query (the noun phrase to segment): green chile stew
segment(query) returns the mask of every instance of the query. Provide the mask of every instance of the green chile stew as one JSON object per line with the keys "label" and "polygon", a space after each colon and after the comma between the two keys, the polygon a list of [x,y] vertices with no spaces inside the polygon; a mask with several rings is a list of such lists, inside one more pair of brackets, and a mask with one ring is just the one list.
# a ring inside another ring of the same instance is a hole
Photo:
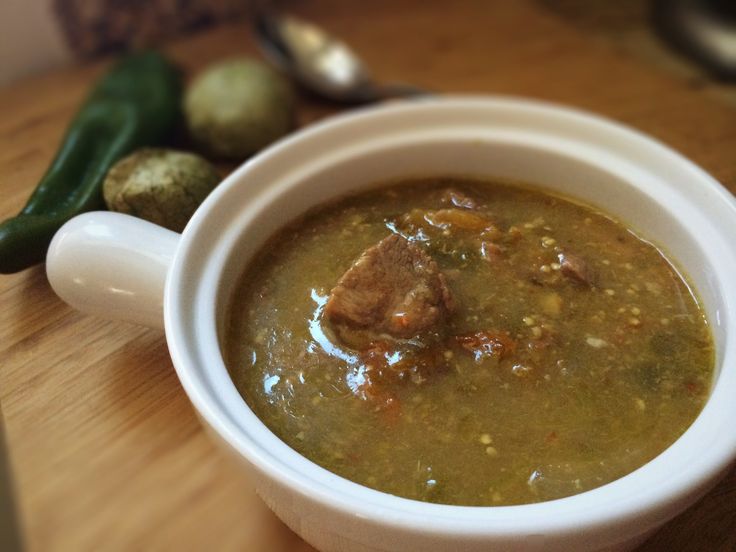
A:
{"label": "green chile stew", "polygon": [[374,489],[417,500],[456,505],[507,505],[545,501],[578,493],[606,484],[640,467],[672,444],[696,418],[708,396],[715,358],[709,328],[692,289],[661,251],[606,214],[530,187],[455,178],[434,178],[402,182],[345,198],[319,208],[278,232],[247,269],[231,303],[225,346],[226,363],[237,388],[253,411],[277,436],[301,454],[334,473]]}

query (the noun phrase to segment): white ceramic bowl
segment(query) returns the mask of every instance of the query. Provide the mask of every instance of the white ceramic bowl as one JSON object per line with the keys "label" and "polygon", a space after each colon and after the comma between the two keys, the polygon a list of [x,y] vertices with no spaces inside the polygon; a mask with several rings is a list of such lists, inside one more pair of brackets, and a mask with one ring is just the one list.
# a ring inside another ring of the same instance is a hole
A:
{"label": "white ceramic bowl", "polygon": [[[705,493],[722,476],[736,454],[736,400],[736,325],[732,319],[736,309],[736,204],[729,193],[698,167],[650,138],[609,121],[574,110],[518,99],[461,97],[398,103],[362,110],[314,125],[267,149],[234,172],[206,199],[181,236],[129,217],[108,213],[89,213],[70,221],[54,238],[47,261],[48,276],[57,293],[74,306],[93,313],[159,326],[164,319],[168,344],[180,380],[201,418],[252,473],[257,492],[285,523],[318,549],[362,551],[533,550],[553,551],[630,549]],[[708,403],[693,425],[666,451],[640,469],[612,483],[578,495],[539,504],[497,507],[461,507],[422,503],[371,490],[334,475],[296,453],[270,432],[245,404],[228,376],[219,348],[224,314],[233,286],[250,258],[276,229],[309,208],[332,198],[402,176],[450,174],[508,178],[531,182],[604,209],[669,251],[697,288],[713,332],[717,350],[717,374]]]}

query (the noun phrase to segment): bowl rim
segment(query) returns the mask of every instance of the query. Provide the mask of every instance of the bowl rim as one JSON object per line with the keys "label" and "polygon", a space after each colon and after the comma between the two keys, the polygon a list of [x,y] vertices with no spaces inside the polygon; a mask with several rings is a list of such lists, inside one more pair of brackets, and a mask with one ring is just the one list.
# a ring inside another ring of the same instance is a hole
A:
{"label": "bowl rim", "polygon": [[[416,101],[402,101],[364,108],[331,117],[308,127],[274,144],[238,168],[207,198],[184,231],[167,279],[164,307],[166,333],[170,351],[179,379],[198,413],[215,432],[260,472],[296,492],[331,509],[337,509],[382,525],[429,534],[476,536],[579,532],[618,523],[632,523],[646,513],[666,507],[676,499],[704,492],[701,487],[725,470],[736,456],[736,436],[725,436],[721,448],[704,453],[704,464],[695,475],[686,480],[674,478],[675,483],[664,489],[647,489],[637,495],[636,500],[610,502],[599,508],[580,509],[591,502],[579,498],[595,496],[597,502],[608,497],[607,488],[631,476],[639,470],[607,485],[570,497],[533,504],[479,507],[431,504],[389,495],[351,482],[314,465],[317,471],[321,470],[348,484],[332,487],[301,472],[282,458],[277,458],[272,452],[275,442],[268,443],[270,449],[262,449],[263,443],[255,443],[228,420],[217,395],[223,390],[204,386],[198,372],[208,369],[196,342],[203,337],[192,333],[186,302],[192,291],[191,279],[202,273],[199,242],[210,213],[227,200],[232,189],[248,179],[264,165],[273,165],[297,150],[308,150],[332,134],[361,131],[370,125],[376,133],[382,122],[399,116],[414,120],[441,111],[451,119],[453,112],[471,114],[475,111],[518,113],[565,122],[585,131],[581,139],[602,140],[604,136],[612,144],[623,144],[642,157],[633,161],[641,163],[648,154],[670,162],[672,170],[688,175],[698,186],[705,186],[722,208],[736,215],[736,199],[714,179],[690,161],[658,141],[624,125],[584,111],[541,101],[499,96],[447,96]],[[724,381],[720,376],[705,409],[710,408],[719,385],[723,396]],[[728,360],[732,360],[733,336],[729,340]],[[736,238],[736,225],[730,224],[729,235]],[[346,496],[342,491],[352,487],[353,494]],[[304,459],[290,448],[292,454]]]}

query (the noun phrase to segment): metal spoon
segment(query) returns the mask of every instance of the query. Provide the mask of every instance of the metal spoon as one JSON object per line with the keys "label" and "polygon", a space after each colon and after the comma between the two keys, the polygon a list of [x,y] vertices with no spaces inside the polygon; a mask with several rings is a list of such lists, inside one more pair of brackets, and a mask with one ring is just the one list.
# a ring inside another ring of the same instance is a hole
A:
{"label": "metal spoon", "polygon": [[257,15],[255,21],[255,34],[259,45],[270,60],[293,78],[296,82],[317,95],[329,100],[346,103],[367,103],[389,98],[422,95],[429,92],[413,86],[401,84],[377,84],[370,75],[365,66],[349,47],[317,26],[295,17],[265,12]]}

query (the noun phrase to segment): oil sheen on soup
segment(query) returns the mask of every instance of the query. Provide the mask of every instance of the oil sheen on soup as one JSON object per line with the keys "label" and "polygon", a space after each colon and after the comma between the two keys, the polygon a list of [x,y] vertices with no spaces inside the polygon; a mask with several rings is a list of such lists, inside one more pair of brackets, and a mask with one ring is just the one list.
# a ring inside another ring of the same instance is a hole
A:
{"label": "oil sheen on soup", "polygon": [[339,200],[311,212],[273,236],[248,267],[231,302],[224,346],[228,370],[247,404],[278,437],[312,461],[341,476],[374,489],[417,500],[456,505],[507,505],[551,500],[595,488],[631,472],[662,452],[686,430],[704,405],[711,383],[714,361],[712,338],[695,294],[660,250],[602,212],[525,186],[451,178],[433,178],[396,183]]}

